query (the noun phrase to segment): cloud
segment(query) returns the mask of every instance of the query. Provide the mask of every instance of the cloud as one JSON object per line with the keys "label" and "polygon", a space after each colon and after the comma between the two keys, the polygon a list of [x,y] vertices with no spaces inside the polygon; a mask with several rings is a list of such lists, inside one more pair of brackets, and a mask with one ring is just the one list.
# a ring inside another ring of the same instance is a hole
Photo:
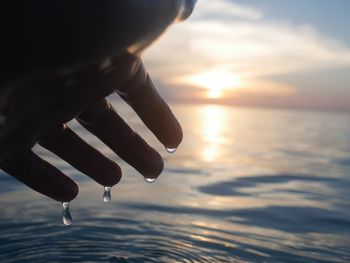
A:
{"label": "cloud", "polygon": [[221,19],[225,17],[250,19],[251,20],[257,20],[262,19],[263,15],[262,11],[258,10],[258,9],[247,6],[237,4],[233,2],[226,1],[220,0],[216,0],[214,1],[200,1],[198,5],[200,5],[200,12],[198,12],[196,18],[205,18],[216,17],[219,15]]}
{"label": "cloud", "polygon": [[[260,10],[244,5],[239,5],[231,1],[224,1],[200,0],[193,17],[188,23],[173,26],[167,34],[146,52],[145,57],[146,63],[152,75],[162,83],[171,85],[174,79],[184,76],[212,70],[218,71],[222,70],[231,72],[248,82],[257,84],[258,82],[271,83],[274,89],[278,89],[278,83],[272,83],[271,77],[281,75],[302,72],[313,72],[341,67],[350,65],[350,48],[339,41],[324,35],[311,25],[289,24],[265,18]],[[259,85],[264,89],[271,91],[264,85]]]}

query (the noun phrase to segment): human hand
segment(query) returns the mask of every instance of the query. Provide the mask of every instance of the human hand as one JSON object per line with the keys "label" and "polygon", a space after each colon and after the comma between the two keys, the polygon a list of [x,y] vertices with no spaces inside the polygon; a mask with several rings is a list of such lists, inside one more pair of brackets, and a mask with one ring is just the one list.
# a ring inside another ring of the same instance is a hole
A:
{"label": "human hand", "polygon": [[57,201],[65,202],[73,200],[79,191],[76,183],[53,166],[42,159],[30,150],[37,142],[103,186],[112,186],[119,182],[121,175],[120,167],[84,141],[68,127],[65,123],[74,118],[84,127],[102,141],[124,160],[131,165],[146,178],[157,178],[163,169],[163,162],[161,156],[127,125],[112,107],[105,98],[109,94],[115,91],[132,107],[145,124],[166,148],[176,148],[182,140],[182,131],[180,125],[163,99],[159,96],[141,62],[137,56],[125,53],[112,59],[105,60],[72,72],[53,72],[43,77],[39,76],[28,81],[7,87],[0,90],[0,149],[1,169],[33,189]]}

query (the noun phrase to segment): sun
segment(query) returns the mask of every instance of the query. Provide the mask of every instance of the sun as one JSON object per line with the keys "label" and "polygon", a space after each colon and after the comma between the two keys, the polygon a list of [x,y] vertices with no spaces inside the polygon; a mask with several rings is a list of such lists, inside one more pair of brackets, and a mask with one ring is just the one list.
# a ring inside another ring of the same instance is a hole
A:
{"label": "sun", "polygon": [[225,91],[230,89],[237,88],[240,86],[241,81],[239,77],[227,71],[210,71],[192,75],[190,78],[190,82],[200,87],[207,89],[206,97],[213,99],[217,99],[223,97]]}

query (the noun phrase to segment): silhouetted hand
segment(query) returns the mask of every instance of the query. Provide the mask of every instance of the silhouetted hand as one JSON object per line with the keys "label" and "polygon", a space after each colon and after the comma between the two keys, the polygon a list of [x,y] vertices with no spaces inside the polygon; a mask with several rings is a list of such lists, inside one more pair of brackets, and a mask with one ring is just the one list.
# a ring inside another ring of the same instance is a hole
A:
{"label": "silhouetted hand", "polygon": [[119,56],[96,63],[78,70],[53,72],[26,81],[0,90],[0,168],[35,190],[58,201],[71,201],[78,194],[78,187],[76,183],[57,169],[30,150],[37,142],[103,186],[112,186],[119,182],[121,175],[120,167],[84,141],[68,127],[65,123],[74,118],[84,127],[102,141],[124,160],[131,165],[144,176],[148,178],[156,178],[161,172],[163,168],[163,162],[161,156],[127,125],[107,101],[105,97],[115,91],[132,107],[146,125],[166,148],[176,148],[182,140],[182,131],[178,122],[167,105],[159,95],[156,90],[140,59],[136,56],[125,52]]}
{"label": "silhouetted hand", "polygon": [[105,97],[115,91],[132,107],[146,125],[166,148],[176,148],[182,140],[182,129],[167,105],[158,94],[142,64],[138,54],[162,34],[171,23],[188,18],[194,7],[196,0],[103,0],[50,1],[42,0],[4,1],[1,8],[0,25],[2,36],[0,52],[2,68],[0,72],[0,168],[35,190],[56,200],[64,202],[72,200],[78,194],[78,187],[75,182],[31,151],[32,146],[38,143],[105,187],[117,184],[121,177],[120,167],[85,142],[65,124],[76,117],[80,124],[97,137],[134,168],[147,178],[156,178],[164,168],[161,156],[127,125],[106,100]]}

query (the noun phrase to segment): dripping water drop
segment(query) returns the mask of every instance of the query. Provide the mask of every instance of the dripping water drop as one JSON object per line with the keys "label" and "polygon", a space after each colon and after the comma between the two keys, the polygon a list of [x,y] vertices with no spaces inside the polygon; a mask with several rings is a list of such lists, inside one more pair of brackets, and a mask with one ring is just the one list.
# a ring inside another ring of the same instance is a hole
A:
{"label": "dripping water drop", "polygon": [[73,220],[71,215],[70,213],[69,206],[69,202],[64,202],[62,203],[63,209],[62,215],[63,221],[63,223],[66,225],[71,225]]}
{"label": "dripping water drop", "polygon": [[166,151],[169,153],[175,153],[177,149],[178,148],[166,148]]}
{"label": "dripping water drop", "polygon": [[146,182],[149,183],[154,183],[156,180],[156,178],[147,178],[145,177]]}
{"label": "dripping water drop", "polygon": [[109,203],[111,200],[111,187],[105,186],[104,189],[103,200],[105,203]]}

